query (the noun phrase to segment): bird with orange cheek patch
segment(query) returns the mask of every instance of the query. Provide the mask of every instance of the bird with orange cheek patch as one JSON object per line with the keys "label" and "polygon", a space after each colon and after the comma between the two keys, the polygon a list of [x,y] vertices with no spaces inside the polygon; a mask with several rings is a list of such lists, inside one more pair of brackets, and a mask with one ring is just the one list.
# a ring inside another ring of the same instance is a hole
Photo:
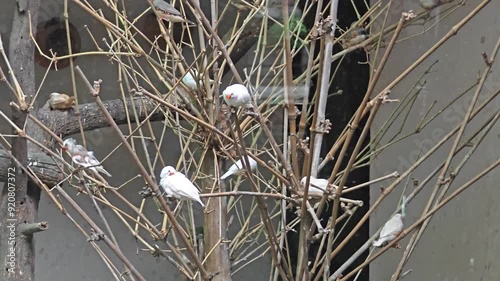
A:
{"label": "bird with orange cheek patch", "polygon": [[253,108],[252,102],[252,98],[248,90],[244,85],[240,84],[234,84],[227,87],[223,92],[223,98],[226,103],[231,107],[237,108],[242,107],[249,108]]}
{"label": "bird with orange cheek patch", "polygon": [[194,185],[185,175],[180,172],[176,171],[174,167],[170,166],[165,166],[162,170],[160,174],[160,185],[165,192],[168,196],[172,196],[179,200],[193,200],[199,202],[203,208],[205,205],[201,200],[199,195],[200,193],[198,189]]}
{"label": "bird with orange cheek patch", "polygon": [[63,110],[72,109],[72,107],[75,103],[75,97],[71,97],[65,94],[61,94],[56,92],[54,92],[50,94],[49,105],[50,109],[53,110]]}

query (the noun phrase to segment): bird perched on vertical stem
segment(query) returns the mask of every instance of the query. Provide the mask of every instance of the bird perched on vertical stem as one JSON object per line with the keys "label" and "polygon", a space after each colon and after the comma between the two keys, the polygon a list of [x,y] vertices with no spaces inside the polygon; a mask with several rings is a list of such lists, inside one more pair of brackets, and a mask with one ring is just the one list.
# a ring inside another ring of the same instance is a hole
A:
{"label": "bird perched on vertical stem", "polygon": [[[390,220],[386,222],[381,231],[377,240],[373,241],[372,245],[375,247],[382,247],[396,238],[400,234],[404,227],[403,218],[404,220],[405,212],[406,198],[404,195],[402,202],[401,213],[397,213],[393,216],[392,216]],[[397,248],[401,248],[398,242],[394,247]]]}
{"label": "bird perched on vertical stem", "polygon": [[[186,73],[182,79],[183,84],[187,85],[186,86],[192,90],[197,90],[198,88],[199,83],[203,81],[202,77],[200,77],[198,72],[196,69],[192,69]],[[214,83],[214,80],[210,79],[209,81],[211,85],[212,84]]]}
{"label": "bird perched on vertical stem", "polygon": [[72,107],[75,103],[75,97],[73,96],[71,97],[65,94],[57,93],[58,92],[54,92],[50,94],[49,104],[49,108],[52,110],[56,109],[57,110],[63,110],[72,109]]}
{"label": "bird perched on vertical stem", "polygon": [[204,208],[205,204],[201,201],[199,194],[201,193],[199,191],[189,179],[185,177],[185,175],[180,172],[176,171],[172,166],[167,166],[162,169],[160,176],[160,185],[167,194],[167,195],[172,196],[179,200],[193,200],[199,202]]}
{"label": "bird perched on vertical stem", "polygon": [[113,176],[103,168],[100,162],[94,155],[94,151],[87,151],[83,146],[76,144],[76,140],[72,138],[69,138],[63,141],[63,151],[67,150],[70,154],[74,163],[83,167],[88,168],[92,171],[97,174],[102,173],[109,177]]}
{"label": "bird perched on vertical stem", "polygon": [[228,86],[223,92],[223,98],[228,105],[232,107],[239,108],[237,107],[253,108],[251,95],[250,94],[248,90],[244,85],[240,84],[235,84]]}
{"label": "bird perched on vertical stem", "polygon": [[[230,167],[227,172],[223,174],[220,178],[222,180],[226,179],[226,178],[235,174],[240,174],[244,173],[242,161],[242,159],[241,159],[237,161],[237,162],[230,166]],[[253,171],[255,170],[257,166],[257,162],[253,159],[249,157],[247,157],[249,165],[250,165],[250,169]]]}
{"label": "bird perched on vertical stem", "polygon": [[150,0],[150,1],[157,12],[159,17],[163,20],[169,21],[172,22],[185,22],[191,25],[194,25],[194,23],[185,18],[185,16],[171,4],[165,1],[161,0]]}

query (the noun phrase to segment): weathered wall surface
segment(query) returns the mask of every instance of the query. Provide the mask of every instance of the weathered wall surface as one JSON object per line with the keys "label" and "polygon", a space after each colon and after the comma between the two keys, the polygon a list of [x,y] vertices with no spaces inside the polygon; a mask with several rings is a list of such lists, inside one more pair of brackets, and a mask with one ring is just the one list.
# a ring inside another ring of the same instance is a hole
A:
{"label": "weathered wall surface", "polygon": [[[493,171],[449,204],[433,219],[404,270],[414,270],[411,274],[404,278],[405,281],[428,280],[451,281],[484,280],[500,280],[500,272],[495,265],[500,249],[498,241],[500,211],[496,198],[500,197],[498,171]],[[433,112],[449,103],[456,96],[475,83],[479,73],[486,67],[480,53],[490,54],[500,34],[499,0],[492,2],[420,66],[402,83],[393,89],[391,97],[402,98],[431,64],[437,60],[432,73],[425,78],[426,83],[414,106],[416,110],[409,117],[404,132],[413,130],[430,105],[436,101]],[[371,177],[375,178],[394,171],[402,172],[417,159],[418,155],[426,152],[453,127],[461,122],[470,103],[473,90],[437,118],[423,131],[393,146],[375,159],[371,168]],[[426,23],[425,28],[437,24],[434,28],[415,38],[401,42],[395,47],[392,57],[384,71],[380,85],[384,87],[432,46],[482,1],[474,0],[467,2],[452,15]],[[498,123],[489,134],[452,185],[451,190],[456,189],[499,158]],[[391,250],[370,266],[371,280],[389,280],[408,242],[407,238],[402,241],[402,250]],[[404,181],[383,203],[382,208],[375,212],[370,222],[371,233],[383,225],[395,208],[404,187]],[[407,226],[419,217],[436,182],[435,177],[408,207]],[[412,174],[412,178],[422,181],[446,157],[452,142],[448,141],[427,163]],[[500,64],[497,60],[493,69],[493,73],[487,81],[478,102],[482,101],[500,87]],[[410,10],[421,11],[417,1],[395,1],[392,11],[391,22],[396,22],[401,12]],[[498,98],[466,129],[465,136],[482,121],[500,108],[500,99]],[[384,106],[373,127],[372,137],[395,106],[389,104]],[[415,26],[403,31],[402,38],[424,32],[424,26]],[[379,185],[374,185],[371,192],[372,203],[380,194]],[[454,168],[465,153],[451,163]],[[406,195],[411,192],[413,186],[410,182]],[[445,9],[448,5],[437,8]]]}

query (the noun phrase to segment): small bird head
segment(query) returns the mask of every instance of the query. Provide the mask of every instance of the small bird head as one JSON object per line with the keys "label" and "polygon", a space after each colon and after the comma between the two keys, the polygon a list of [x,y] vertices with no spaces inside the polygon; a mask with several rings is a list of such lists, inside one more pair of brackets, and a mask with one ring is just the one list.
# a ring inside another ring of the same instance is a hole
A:
{"label": "small bird head", "polygon": [[174,175],[176,171],[174,167],[170,166],[167,166],[163,168],[160,175],[160,178],[163,178]]}
{"label": "small bird head", "polygon": [[55,92],[54,92],[49,95],[51,96],[49,97],[54,98],[60,95],[59,93]]}
{"label": "small bird head", "polygon": [[225,98],[228,100],[229,100],[235,96],[235,93],[233,92],[226,91],[223,93]]}
{"label": "small bird head", "polygon": [[69,139],[64,140],[62,150],[63,152],[68,150],[72,150],[72,149],[75,145],[76,144],[76,140],[72,138],[67,138]]}
{"label": "small bird head", "polygon": [[301,184],[305,186],[307,177],[303,177],[300,182]]}

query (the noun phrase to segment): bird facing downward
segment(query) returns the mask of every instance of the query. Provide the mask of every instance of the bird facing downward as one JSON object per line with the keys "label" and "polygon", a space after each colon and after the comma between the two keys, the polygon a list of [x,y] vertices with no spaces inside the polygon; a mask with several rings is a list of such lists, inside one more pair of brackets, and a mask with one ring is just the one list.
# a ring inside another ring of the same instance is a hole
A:
{"label": "bird facing downward", "polygon": [[[232,175],[237,174],[243,173],[243,170],[242,172],[243,166],[242,161],[241,159],[237,161],[237,162],[230,166],[230,167],[226,173],[219,178],[222,180],[223,180]],[[250,167],[250,168],[253,172],[255,170],[257,166],[257,162],[253,159],[249,157],[247,157]]]}
{"label": "bird facing downward", "polygon": [[69,97],[68,95],[55,92],[54,92],[50,94],[49,105],[50,109],[52,110],[56,109],[57,110],[64,110],[71,109],[72,107],[75,103],[75,97]]}
{"label": "bird facing downward", "polygon": [[103,168],[100,162],[94,155],[94,151],[87,151],[83,146],[76,144],[76,140],[72,138],[69,138],[63,141],[63,151],[67,150],[70,154],[74,163],[81,166],[91,169],[94,173],[98,174],[99,172],[104,174],[109,177],[113,176]]}
{"label": "bird facing downward", "polygon": [[167,166],[162,169],[160,176],[160,185],[167,194],[167,195],[172,196],[180,200],[193,200],[199,202],[204,208],[205,204],[201,201],[199,194],[201,193],[199,191],[189,179],[185,177],[185,175],[180,172],[176,171],[172,166]]}
{"label": "bird facing downward", "polygon": [[184,15],[172,5],[169,3],[165,1],[161,0],[150,0],[150,1],[153,5],[161,19],[164,20],[172,22],[185,22],[189,24],[194,24],[194,23],[186,19]]}
{"label": "bird facing downward", "polygon": [[223,92],[223,97],[225,101],[229,106],[233,107],[238,108],[238,107],[253,108],[251,95],[250,94],[248,90],[244,85],[240,84],[235,84],[228,86]]}
{"label": "bird facing downward", "polygon": [[403,220],[403,215],[400,213],[396,213],[390,220],[386,222],[381,231],[377,240],[373,241],[372,245],[375,247],[381,247],[393,240],[400,234],[404,227]]}

